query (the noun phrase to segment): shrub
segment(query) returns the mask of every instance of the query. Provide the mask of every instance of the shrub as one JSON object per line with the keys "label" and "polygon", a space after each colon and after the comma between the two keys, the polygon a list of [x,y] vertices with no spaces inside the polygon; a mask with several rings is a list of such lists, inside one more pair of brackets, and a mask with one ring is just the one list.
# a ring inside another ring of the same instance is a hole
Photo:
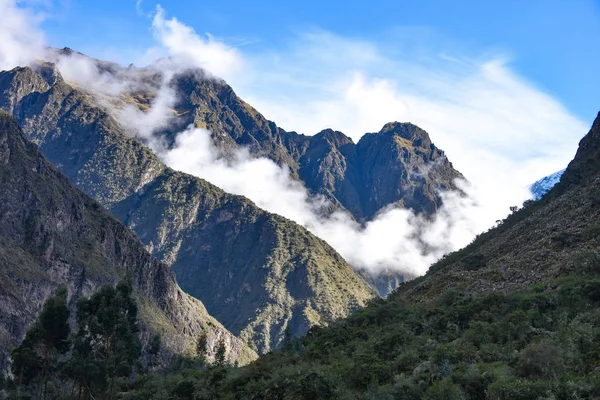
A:
{"label": "shrub", "polygon": [[516,368],[520,376],[527,378],[556,378],[562,370],[563,361],[558,348],[554,343],[548,340],[532,343],[522,350],[518,355]]}

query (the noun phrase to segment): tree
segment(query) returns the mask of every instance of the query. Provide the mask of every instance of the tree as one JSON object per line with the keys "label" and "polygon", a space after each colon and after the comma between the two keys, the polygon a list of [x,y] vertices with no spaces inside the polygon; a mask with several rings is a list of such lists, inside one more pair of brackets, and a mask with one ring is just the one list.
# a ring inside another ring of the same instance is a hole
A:
{"label": "tree", "polygon": [[207,345],[208,343],[207,334],[204,330],[198,338],[196,344],[196,349],[197,359],[200,364],[204,365],[206,362]]}
{"label": "tree", "polygon": [[149,367],[154,367],[158,364],[158,360],[161,347],[161,339],[160,335],[156,334],[150,340],[148,353],[150,358],[149,363]]}
{"label": "tree", "polygon": [[289,345],[291,343],[292,339],[292,333],[290,324],[288,323],[286,327],[284,332],[283,347],[285,347]]}
{"label": "tree", "polygon": [[221,338],[218,343],[215,355],[215,362],[218,366],[222,366],[225,364],[226,348],[224,338]]}
{"label": "tree", "polygon": [[17,380],[18,390],[20,394],[21,385],[27,385],[36,379],[39,383],[38,392],[38,397],[47,398],[48,382],[57,373],[59,357],[69,351],[70,347],[69,335],[70,329],[68,321],[69,317],[69,311],[67,305],[67,288],[60,288],[55,295],[49,298],[45,303],[38,319],[28,331],[23,342],[11,352],[12,363],[11,368],[13,374]]}
{"label": "tree", "polygon": [[104,286],[88,299],[80,299],[77,306],[78,333],[75,339],[73,354],[68,370],[68,374],[79,386],[79,395],[83,391],[90,394],[94,391],[105,392],[108,399],[112,398],[114,391],[116,378],[129,376],[136,361],[141,356],[141,347],[138,335],[139,329],[137,323],[137,307],[132,295],[133,289],[130,281],[121,281],[115,288],[109,285]]}

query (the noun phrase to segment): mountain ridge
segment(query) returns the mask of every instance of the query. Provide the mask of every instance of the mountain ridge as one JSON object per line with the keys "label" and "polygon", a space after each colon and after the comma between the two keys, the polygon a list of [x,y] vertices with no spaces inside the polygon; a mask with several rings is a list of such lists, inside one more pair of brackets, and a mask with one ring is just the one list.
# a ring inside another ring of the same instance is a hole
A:
{"label": "mountain ridge", "polygon": [[[177,274],[179,284],[187,291],[199,297],[217,319],[236,334],[241,334],[250,345],[262,353],[283,343],[288,322],[293,335],[304,334],[313,323],[325,324],[362,306],[376,294],[332,248],[295,223],[261,210],[245,198],[228,194],[206,181],[172,170],[164,165],[152,152],[131,136],[85,92],[81,92],[60,79],[53,85],[43,84],[43,77],[30,68],[26,67],[0,73],[0,107],[8,104],[28,135],[41,149],[75,184],[110,210],[131,228],[154,255],[171,265]],[[263,273],[253,276],[249,271],[261,271],[264,265],[284,265],[286,270],[299,268],[317,279],[299,281],[298,285],[308,285],[310,290],[301,292],[298,300],[288,293],[295,286],[283,275],[269,277]],[[288,245],[283,249],[275,239],[281,233],[300,240],[297,245]],[[228,313],[236,304],[245,306],[244,324]],[[263,230],[266,239],[265,246],[253,246],[257,229]],[[324,288],[319,286],[318,281],[329,275],[336,283]],[[239,276],[249,279],[236,287],[226,284]],[[237,259],[230,258],[242,246],[248,251]],[[248,283],[254,292],[239,289]],[[268,286],[267,279],[278,284]],[[222,271],[234,266],[227,274]],[[224,287],[231,295],[223,294]],[[233,298],[234,304],[224,301]]]}

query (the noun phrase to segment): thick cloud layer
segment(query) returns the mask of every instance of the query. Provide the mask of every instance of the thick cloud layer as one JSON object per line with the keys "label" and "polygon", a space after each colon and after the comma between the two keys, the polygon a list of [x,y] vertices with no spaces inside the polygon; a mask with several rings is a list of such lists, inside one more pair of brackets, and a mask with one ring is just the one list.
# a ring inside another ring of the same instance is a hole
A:
{"label": "thick cloud layer", "polygon": [[297,222],[328,242],[354,267],[366,269],[375,273],[383,269],[391,269],[410,274],[423,274],[430,264],[446,253],[459,248],[468,243],[484,226],[473,223],[471,218],[477,211],[477,207],[471,200],[454,193],[445,193],[443,207],[432,221],[428,221],[404,209],[392,208],[384,211],[364,226],[359,225],[347,213],[339,212],[325,218],[319,209],[324,205],[324,199],[311,197],[300,183],[290,178],[287,170],[264,158],[254,158],[242,149],[233,159],[221,157],[219,150],[213,145],[208,131],[191,127],[178,135],[175,146],[171,149],[155,149],[164,161],[173,168],[204,178],[227,191],[245,196],[251,199],[260,207],[287,217]]}

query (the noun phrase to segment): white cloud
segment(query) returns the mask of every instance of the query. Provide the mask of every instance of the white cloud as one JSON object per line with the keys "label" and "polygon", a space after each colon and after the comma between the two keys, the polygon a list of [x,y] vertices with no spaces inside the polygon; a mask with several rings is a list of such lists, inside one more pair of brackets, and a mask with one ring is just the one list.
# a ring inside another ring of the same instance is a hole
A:
{"label": "white cloud", "polygon": [[204,38],[199,35],[190,27],[182,23],[174,17],[170,19],[166,19],[165,10],[158,4],[152,22],[152,32],[160,46],[152,48],[148,51],[148,56],[154,59],[166,55],[173,56],[185,63],[202,68],[217,77],[227,79],[243,69],[243,59],[238,50],[214,39],[210,34],[206,34]]}
{"label": "white cloud", "polygon": [[363,227],[346,214],[339,212],[323,218],[319,208],[325,204],[322,198],[312,198],[300,183],[290,178],[288,171],[265,158],[254,158],[243,149],[231,157],[222,157],[210,138],[210,132],[191,126],[178,135],[175,146],[169,150],[159,147],[154,150],[172,168],[201,177],[232,193],[243,195],[251,199],[260,207],[294,220],[328,242],[355,267],[364,268],[374,272],[386,268],[394,269],[413,274],[423,274],[429,265],[444,254],[468,243],[480,227],[472,225],[468,213],[476,207],[469,198],[464,198],[452,193],[445,193],[445,206],[438,214],[434,221],[427,221],[407,210],[393,208],[385,211]]}
{"label": "white cloud", "polygon": [[37,14],[27,8],[20,7],[15,0],[0,0],[0,70],[8,70],[18,66],[23,66],[32,62],[43,53],[44,36],[38,26],[42,19],[41,14]]}

